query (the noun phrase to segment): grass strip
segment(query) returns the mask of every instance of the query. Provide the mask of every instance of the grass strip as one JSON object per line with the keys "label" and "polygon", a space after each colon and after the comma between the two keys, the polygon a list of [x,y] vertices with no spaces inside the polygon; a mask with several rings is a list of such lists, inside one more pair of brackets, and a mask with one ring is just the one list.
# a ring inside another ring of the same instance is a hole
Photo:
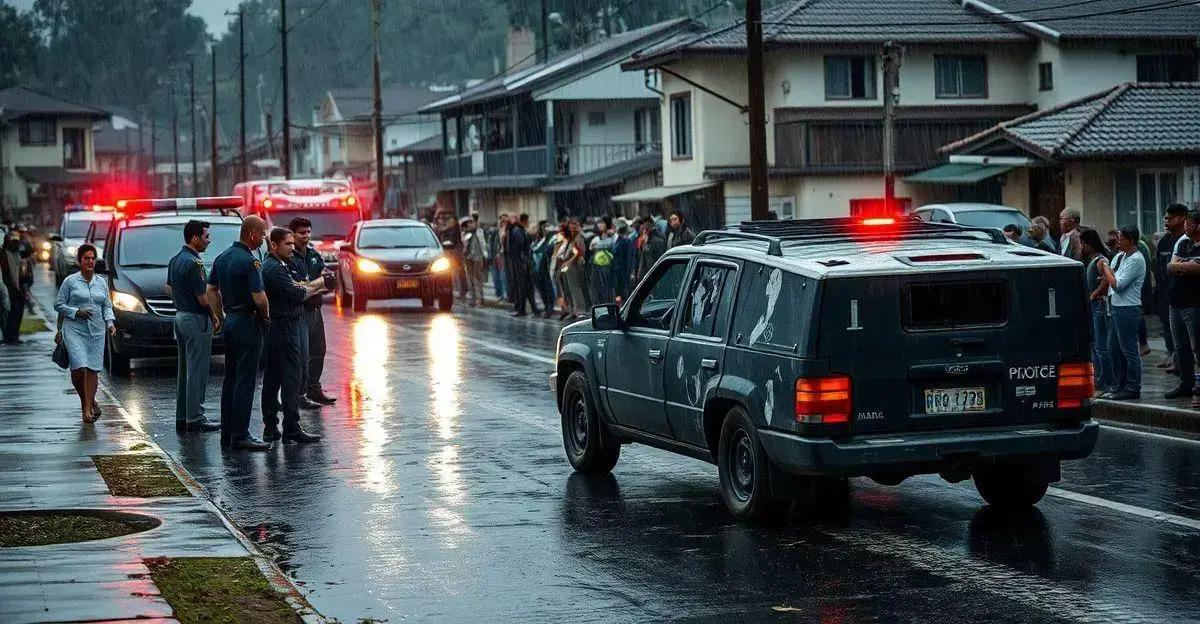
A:
{"label": "grass strip", "polygon": [[207,624],[296,624],[302,621],[285,600],[283,595],[272,588],[251,558],[190,558],[157,558],[144,560],[159,591],[172,608],[174,617],[182,624],[202,623]]}
{"label": "grass strip", "polygon": [[115,496],[138,497],[189,496],[191,494],[160,456],[146,454],[128,454],[124,455],[99,455],[91,457],[111,493]]}
{"label": "grass strip", "polygon": [[0,547],[38,546],[79,542],[111,538],[135,533],[153,528],[157,523],[149,519],[143,520],[89,514],[85,512],[73,513],[60,513],[15,512],[11,513],[0,513]]}
{"label": "grass strip", "polygon": [[39,317],[29,315],[23,316],[19,331],[19,335],[25,335],[49,331],[47,324]]}

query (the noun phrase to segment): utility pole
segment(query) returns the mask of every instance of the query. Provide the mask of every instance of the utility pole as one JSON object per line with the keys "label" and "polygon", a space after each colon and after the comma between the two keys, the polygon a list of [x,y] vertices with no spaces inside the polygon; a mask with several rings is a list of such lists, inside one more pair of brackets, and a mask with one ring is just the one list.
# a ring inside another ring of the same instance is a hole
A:
{"label": "utility pole", "polygon": [[210,125],[210,190],[212,196],[218,196],[218,171],[217,130],[217,58],[215,41],[211,51],[211,96]]}
{"label": "utility pole", "polygon": [[159,191],[159,181],[157,171],[157,142],[155,110],[152,103],[150,112],[151,172],[151,178],[154,186],[153,193],[157,198]]}
{"label": "utility pole", "polygon": [[540,6],[541,10],[540,19],[540,29],[541,39],[539,45],[537,58],[540,63],[544,63],[548,61],[549,55],[549,29],[548,25],[549,21],[548,0],[541,0]]}
{"label": "utility pole", "polygon": [[239,181],[247,181],[249,176],[248,170],[246,136],[246,101],[245,78],[245,62],[244,11],[240,5],[236,12],[226,12],[227,15],[238,15],[239,51],[239,99],[240,103],[239,110]]}
{"label": "utility pole", "polygon": [[145,133],[144,124],[145,118],[144,111],[139,120],[138,128],[139,136],[138,146],[137,171],[136,181],[139,187],[145,182]]}
{"label": "utility pole", "polygon": [[282,146],[281,163],[285,179],[290,179],[291,174],[290,151],[291,144],[290,137],[291,128],[289,106],[288,55],[288,34],[286,4],[286,0],[280,0],[280,18],[282,73],[281,85],[282,89]]}
{"label": "utility pole", "polygon": [[902,48],[890,41],[884,44],[882,59],[883,63],[883,139],[884,189],[884,210],[886,215],[898,212],[895,202],[895,133],[894,129],[895,109],[899,96],[898,74],[902,55]]}
{"label": "utility pole", "polygon": [[179,167],[178,136],[178,106],[176,92],[174,83],[172,83],[171,95],[172,117],[173,166],[174,188],[172,196],[179,197],[181,183]]}
{"label": "utility pole", "polygon": [[192,179],[192,197],[197,196],[198,192],[197,146],[196,107],[195,100],[195,61],[193,57],[190,61],[190,115],[191,131],[190,136]]}
{"label": "utility pole", "polygon": [[766,132],[763,35],[761,19],[761,0],[747,0],[745,21],[748,46],[747,66],[748,80],[748,105],[751,199],[751,220],[767,220],[769,210],[766,141]]}
{"label": "utility pole", "polygon": [[381,83],[381,0],[372,0],[372,29],[373,53],[373,124],[374,128],[376,173],[376,195],[373,208],[382,215],[385,198],[386,186],[384,162]]}

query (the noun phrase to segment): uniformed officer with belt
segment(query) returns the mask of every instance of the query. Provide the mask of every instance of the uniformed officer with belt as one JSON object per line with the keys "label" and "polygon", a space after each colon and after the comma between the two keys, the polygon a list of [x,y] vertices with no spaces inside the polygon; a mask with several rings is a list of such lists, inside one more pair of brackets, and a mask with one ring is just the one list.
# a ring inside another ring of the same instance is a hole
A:
{"label": "uniformed officer with belt", "polygon": [[[302,390],[305,394],[301,401],[301,407],[309,408],[335,404],[336,399],[325,394],[320,382],[323,371],[326,348],[326,342],[322,312],[322,296],[319,294],[309,297],[304,306],[308,332],[308,342],[309,350],[305,380]],[[295,249],[293,259],[305,272],[305,281],[320,278],[326,269],[320,254],[309,244],[312,228],[311,221],[303,217],[294,217],[288,227],[294,233]]]}
{"label": "uniformed officer with belt", "polygon": [[264,427],[263,440],[279,440],[278,415],[281,406],[283,413],[282,441],[307,443],[320,441],[320,436],[304,431],[299,424],[299,404],[303,371],[308,363],[301,358],[304,352],[303,345],[307,341],[303,304],[307,298],[324,290],[324,278],[303,282],[296,281],[290,268],[294,245],[293,234],[288,229],[276,227],[269,234],[270,256],[263,262],[262,277],[269,302],[271,322],[266,337],[266,368],[263,381],[262,404]]}
{"label": "uniformed officer with belt", "polygon": [[266,230],[266,222],[258,216],[248,216],[242,223],[239,239],[217,257],[208,280],[208,303],[224,329],[225,354],[225,371],[221,400],[221,446],[254,451],[269,450],[272,444],[251,437],[248,430],[257,378],[258,363],[262,348],[262,325],[270,321],[268,301],[264,289],[259,260],[251,253],[262,244]]}
{"label": "uniformed officer with belt", "polygon": [[177,397],[175,417],[176,429],[180,431],[201,432],[218,431],[222,425],[205,419],[204,402],[211,359],[211,344],[214,333],[219,330],[218,317],[211,312],[206,292],[206,269],[200,256],[210,245],[209,222],[190,219],[183,228],[184,245],[168,265],[167,290],[173,301],[176,311],[173,323],[178,348],[177,365]]}

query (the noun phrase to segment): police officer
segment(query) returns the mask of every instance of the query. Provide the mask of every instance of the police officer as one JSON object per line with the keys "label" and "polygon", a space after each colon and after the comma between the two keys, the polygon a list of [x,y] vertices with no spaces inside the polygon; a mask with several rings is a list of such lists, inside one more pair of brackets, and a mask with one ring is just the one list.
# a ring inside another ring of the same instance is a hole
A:
{"label": "police officer", "polygon": [[303,358],[304,344],[307,340],[303,304],[307,298],[324,290],[324,278],[302,282],[295,281],[291,268],[294,244],[293,234],[288,229],[275,227],[269,235],[270,255],[262,265],[262,277],[269,302],[271,319],[266,338],[266,368],[263,381],[262,404],[264,427],[263,440],[272,441],[281,438],[278,429],[278,413],[282,402],[283,420],[283,442],[307,443],[320,441],[320,436],[304,431],[299,424],[299,403],[302,380],[307,363]]}
{"label": "police officer", "polygon": [[200,256],[210,245],[209,222],[190,219],[185,225],[183,231],[184,246],[168,264],[167,289],[175,305],[174,331],[178,347],[177,366],[177,397],[175,419],[177,430],[207,432],[220,430],[221,424],[206,420],[204,404],[211,358],[211,346],[213,335],[219,328],[217,317],[212,313],[206,293],[207,276],[204,264]]}
{"label": "police officer", "polygon": [[223,327],[226,352],[226,364],[221,397],[221,446],[254,451],[269,450],[272,444],[251,437],[248,431],[259,360],[262,349],[262,325],[270,321],[268,301],[264,289],[259,262],[252,253],[264,240],[266,224],[259,216],[249,216],[242,223],[239,239],[217,257],[208,280],[209,305]]}
{"label": "police officer", "polygon": [[[308,353],[305,381],[302,389],[305,393],[301,400],[301,407],[310,408],[334,404],[336,399],[325,394],[320,383],[326,351],[326,342],[322,312],[322,296],[318,294],[310,297],[305,301],[304,308],[307,325]],[[308,281],[322,277],[325,270],[324,263],[319,253],[309,244],[312,227],[311,221],[303,217],[295,217],[289,224],[289,229],[293,232],[295,244],[293,260],[303,272],[304,277],[301,281]]]}

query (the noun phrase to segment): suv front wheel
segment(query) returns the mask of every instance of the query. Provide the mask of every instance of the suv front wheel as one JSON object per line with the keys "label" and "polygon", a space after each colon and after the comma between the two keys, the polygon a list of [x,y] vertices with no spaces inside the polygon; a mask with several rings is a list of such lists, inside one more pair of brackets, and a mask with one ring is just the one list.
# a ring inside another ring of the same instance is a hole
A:
{"label": "suv front wheel", "polygon": [[739,406],[729,410],[722,427],[718,451],[718,469],[722,501],[737,519],[761,522],[775,520],[786,513],[790,501],[774,497],[771,492],[769,460],[759,437],[757,428],[745,410]]}
{"label": "suv front wheel", "polygon": [[617,462],[620,454],[620,443],[606,430],[594,405],[589,390],[588,380],[583,372],[575,371],[569,376],[565,384],[560,408],[564,446],[568,459],[575,470],[587,474],[605,474],[610,472]]}
{"label": "suv front wheel", "polygon": [[988,504],[1002,510],[1017,511],[1028,509],[1040,501],[1048,490],[1049,480],[1043,467],[1039,465],[1023,464],[999,464],[990,466],[976,468],[973,472],[973,478],[977,491]]}

